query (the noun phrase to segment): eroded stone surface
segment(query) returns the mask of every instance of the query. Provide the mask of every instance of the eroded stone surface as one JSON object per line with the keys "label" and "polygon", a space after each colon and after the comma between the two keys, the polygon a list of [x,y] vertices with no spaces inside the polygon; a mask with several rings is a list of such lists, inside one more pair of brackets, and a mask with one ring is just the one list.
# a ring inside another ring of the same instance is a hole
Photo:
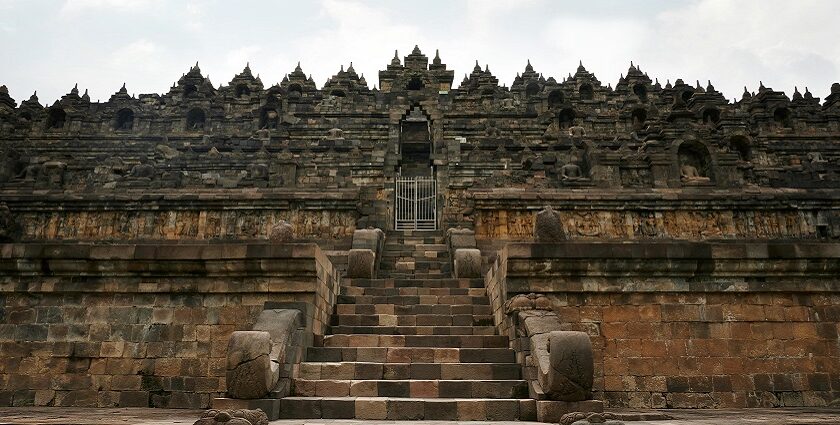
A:
{"label": "eroded stone surface", "polygon": [[280,220],[273,225],[270,232],[269,239],[271,242],[278,243],[291,242],[294,238],[294,229],[292,225],[288,222],[284,220]]}
{"label": "eroded stone surface", "polygon": [[259,331],[237,331],[232,334],[228,343],[227,358],[227,392],[230,397],[248,399],[264,397],[274,386],[279,378],[278,364],[271,360],[271,340],[269,332]]}
{"label": "eroded stone surface", "polygon": [[348,261],[347,276],[351,278],[375,278],[375,256],[374,251],[367,249],[350,249],[348,256]]}
{"label": "eroded stone surface", "polygon": [[534,224],[534,238],[537,242],[544,243],[555,243],[565,240],[566,236],[561,221],[560,215],[549,206],[545,208],[537,214]]}
{"label": "eroded stone surface", "polygon": [[481,276],[481,252],[477,249],[469,249],[463,248],[455,250],[454,261],[454,270],[456,278],[477,278]]}
{"label": "eroded stone surface", "polygon": [[218,410],[212,409],[205,412],[200,419],[198,419],[193,425],[269,425],[268,418],[264,412],[258,409],[254,410]]}

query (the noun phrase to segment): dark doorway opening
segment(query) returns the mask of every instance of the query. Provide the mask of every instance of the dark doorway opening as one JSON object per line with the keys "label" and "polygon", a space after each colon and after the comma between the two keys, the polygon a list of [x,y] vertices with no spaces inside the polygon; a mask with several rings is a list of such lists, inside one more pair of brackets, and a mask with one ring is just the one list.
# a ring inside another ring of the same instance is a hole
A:
{"label": "dark doorway opening", "polygon": [[411,111],[400,123],[400,132],[401,174],[404,176],[431,176],[431,160],[432,148],[430,128],[430,123],[427,117],[419,107],[415,107]]}

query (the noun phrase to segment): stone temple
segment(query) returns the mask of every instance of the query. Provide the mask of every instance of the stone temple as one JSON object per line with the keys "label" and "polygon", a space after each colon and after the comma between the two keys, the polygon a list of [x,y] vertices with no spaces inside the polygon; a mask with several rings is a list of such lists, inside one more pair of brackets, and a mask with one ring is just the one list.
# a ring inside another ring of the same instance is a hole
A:
{"label": "stone temple", "polygon": [[837,406],[840,393],[840,83],[824,101],[796,89],[791,96],[764,86],[730,103],[710,83],[658,82],[633,64],[613,88],[582,66],[566,77],[545,77],[528,63],[508,88],[478,63],[458,85],[437,52],[431,60],[416,47],[407,57],[394,56],[373,86],[350,65],[318,87],[299,65],[278,84],[268,87],[247,66],[226,85],[216,86],[195,65],[164,94],[130,95],[125,85],[101,104],[75,88],[52,105],[42,105],[36,95],[19,103],[0,90],[0,405],[260,409],[270,418],[297,418],[559,420],[563,414],[618,408],[713,408]]}

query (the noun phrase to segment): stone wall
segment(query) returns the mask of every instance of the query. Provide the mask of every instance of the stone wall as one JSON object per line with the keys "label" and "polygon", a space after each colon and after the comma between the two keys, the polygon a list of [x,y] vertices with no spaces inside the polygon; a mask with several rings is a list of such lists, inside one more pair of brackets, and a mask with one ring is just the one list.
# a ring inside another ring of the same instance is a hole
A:
{"label": "stone wall", "polygon": [[284,219],[293,225],[296,238],[325,241],[350,238],[356,227],[358,190],[315,191],[282,189],[251,193],[240,190],[212,190],[124,191],[92,195],[70,195],[59,193],[33,195],[6,193],[4,198],[22,229],[22,240],[100,240],[121,241],[144,240],[241,240],[267,239],[273,225]]}
{"label": "stone wall", "polygon": [[596,397],[613,406],[668,408],[803,406],[822,406],[840,400],[840,278],[840,245],[813,243],[710,243],[660,242],[601,243],[573,242],[557,245],[535,244],[510,244],[501,252],[486,279],[497,323],[511,338],[513,348],[519,343],[515,319],[505,311],[505,302],[519,293],[545,297],[552,309],[563,320],[565,329],[584,331],[592,337],[596,366],[595,381]]}
{"label": "stone wall", "polygon": [[644,194],[623,190],[606,190],[573,192],[548,190],[536,191],[513,189],[498,189],[452,194],[467,201],[468,211],[473,212],[472,223],[478,237],[486,239],[532,240],[535,214],[549,204],[560,214],[566,235],[571,239],[592,240],[630,240],[663,239],[699,240],[716,239],[799,239],[840,238],[840,229],[830,226],[826,217],[840,216],[834,204],[840,201],[834,191],[827,191],[814,198],[814,193],[802,190],[780,190],[768,189],[749,193],[729,194],[719,193],[715,195],[657,190]]}
{"label": "stone wall", "polygon": [[0,244],[0,391],[0,405],[111,406],[139,406],[204,408],[225,391],[226,347],[231,332],[250,329],[264,306],[298,308],[305,312],[311,334],[322,336],[337,295],[338,276],[329,260],[315,244],[136,244],[135,245],[63,244]]}

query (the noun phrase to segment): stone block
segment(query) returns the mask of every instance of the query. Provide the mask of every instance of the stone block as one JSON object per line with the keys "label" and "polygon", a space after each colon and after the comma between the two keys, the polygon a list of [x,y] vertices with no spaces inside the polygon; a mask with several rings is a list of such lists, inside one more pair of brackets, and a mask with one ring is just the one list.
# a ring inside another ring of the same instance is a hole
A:
{"label": "stone block", "polygon": [[365,278],[370,279],[375,278],[375,256],[374,251],[367,249],[350,249],[348,256],[347,277],[352,278]]}
{"label": "stone block", "polygon": [[566,237],[563,227],[560,215],[549,206],[548,206],[537,214],[534,226],[534,237],[537,242],[544,243],[554,243],[564,241]]}
{"label": "stone block", "polygon": [[378,254],[382,249],[382,245],[384,242],[384,233],[381,229],[375,228],[369,228],[367,229],[360,229],[355,231],[354,230],[351,249],[369,249]]}
{"label": "stone block", "polygon": [[359,397],[355,399],[355,415],[357,420],[383,420],[387,418],[387,403],[386,399],[369,397]]}
{"label": "stone block", "polygon": [[477,278],[481,276],[481,252],[477,249],[471,249],[463,248],[455,250],[454,263],[454,268],[455,278]]}
{"label": "stone block", "polygon": [[458,228],[451,228],[446,231],[447,244],[451,252],[453,252],[458,249],[465,248],[476,248],[476,240],[475,233],[472,229]]}
{"label": "stone block", "polygon": [[553,331],[547,334],[535,335],[532,339],[532,353],[538,366],[538,382],[549,399],[565,401],[580,401],[590,399],[593,381],[594,366],[591,341],[587,333],[571,331]]}
{"label": "stone block", "polygon": [[248,399],[260,398],[266,395],[275,385],[279,377],[279,367],[277,363],[272,362],[270,357],[271,349],[270,333],[263,331],[237,331],[232,334],[228,342],[226,375],[227,381],[227,393],[230,397]]}

